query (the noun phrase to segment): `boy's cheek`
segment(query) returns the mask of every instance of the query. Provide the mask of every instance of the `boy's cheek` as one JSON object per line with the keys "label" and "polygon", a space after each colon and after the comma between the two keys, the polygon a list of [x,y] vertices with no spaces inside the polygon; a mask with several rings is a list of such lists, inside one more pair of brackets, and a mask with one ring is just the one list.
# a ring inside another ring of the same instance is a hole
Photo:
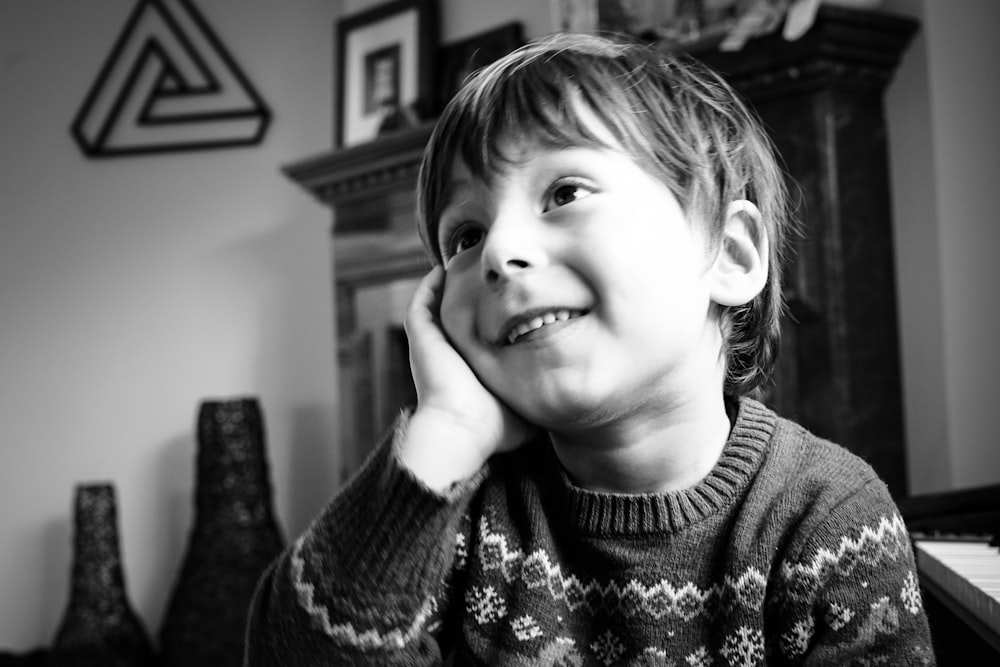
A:
{"label": "boy's cheek", "polygon": [[490,356],[489,347],[479,337],[479,328],[477,324],[475,309],[468,306],[468,300],[464,298],[458,298],[454,295],[450,296],[446,293],[443,297],[440,316],[443,330],[448,340],[458,353],[476,374],[487,373],[490,366]]}
{"label": "boy's cheek", "polygon": [[459,289],[450,288],[446,285],[442,298],[440,316],[442,327],[450,342],[465,356],[463,347],[467,346],[474,332],[473,314],[465,306]]}

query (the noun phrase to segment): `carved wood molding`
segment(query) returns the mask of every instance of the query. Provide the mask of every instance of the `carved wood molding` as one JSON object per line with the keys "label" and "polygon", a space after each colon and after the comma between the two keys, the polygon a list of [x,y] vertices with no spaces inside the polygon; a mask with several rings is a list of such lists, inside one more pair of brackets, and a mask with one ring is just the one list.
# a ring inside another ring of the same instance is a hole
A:
{"label": "carved wood molding", "polygon": [[307,189],[322,202],[335,206],[373,199],[414,182],[424,148],[432,130],[433,124],[426,124],[415,128],[400,131],[357,146],[331,151],[295,162],[282,168],[287,176]]}

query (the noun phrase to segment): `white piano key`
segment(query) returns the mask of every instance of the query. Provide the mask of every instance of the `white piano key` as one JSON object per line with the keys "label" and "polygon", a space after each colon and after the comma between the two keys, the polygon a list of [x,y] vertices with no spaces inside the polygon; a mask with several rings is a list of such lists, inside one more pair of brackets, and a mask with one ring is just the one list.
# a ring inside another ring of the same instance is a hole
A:
{"label": "white piano key", "polygon": [[913,542],[920,572],[954,597],[959,604],[993,631],[1000,634],[1000,550],[984,540],[918,538]]}

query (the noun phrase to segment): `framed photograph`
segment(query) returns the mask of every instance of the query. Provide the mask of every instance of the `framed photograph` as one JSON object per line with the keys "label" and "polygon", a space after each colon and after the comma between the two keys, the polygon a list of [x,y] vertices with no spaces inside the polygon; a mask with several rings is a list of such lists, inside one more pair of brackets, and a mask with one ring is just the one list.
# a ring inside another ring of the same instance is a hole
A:
{"label": "framed photograph", "polygon": [[347,147],[375,139],[386,118],[427,115],[425,109],[434,97],[433,86],[434,59],[437,49],[437,0],[396,0],[341,19],[337,24],[338,52],[337,75],[337,119],[335,125],[335,142],[337,147]]}
{"label": "framed photograph", "polygon": [[440,111],[454,95],[468,75],[480,68],[491,63],[524,44],[523,27],[520,22],[510,22],[460,41],[445,45],[441,49],[440,63],[442,72],[442,78],[438,88],[437,110]]}

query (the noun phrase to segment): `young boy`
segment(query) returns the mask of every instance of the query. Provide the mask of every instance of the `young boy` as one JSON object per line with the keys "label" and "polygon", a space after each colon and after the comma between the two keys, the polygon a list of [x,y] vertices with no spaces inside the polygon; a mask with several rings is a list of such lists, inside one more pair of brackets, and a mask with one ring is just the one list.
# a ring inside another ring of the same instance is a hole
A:
{"label": "young boy", "polygon": [[778,339],[782,243],[788,226],[782,176],[764,132],[724,82],[683,58],[604,38],[560,35],[529,45],[476,74],[446,108],[428,145],[418,184],[419,227],[436,265],[419,287],[405,319],[418,400],[352,480],[263,578],[250,614],[246,665],[436,665],[450,655],[456,665],[925,665],[934,663],[908,533],[884,485],[861,459],[777,416],[752,397],[766,381]]}

